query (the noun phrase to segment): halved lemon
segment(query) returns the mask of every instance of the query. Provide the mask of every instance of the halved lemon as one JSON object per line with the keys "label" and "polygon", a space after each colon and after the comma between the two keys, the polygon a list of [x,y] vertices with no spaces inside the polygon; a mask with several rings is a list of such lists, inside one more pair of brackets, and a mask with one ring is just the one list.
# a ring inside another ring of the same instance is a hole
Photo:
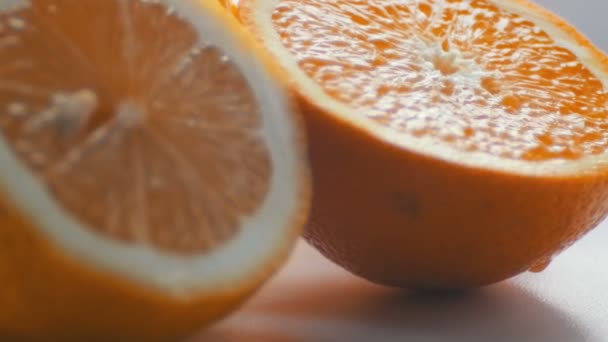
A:
{"label": "halved lemon", "polygon": [[553,257],[599,223],[608,213],[608,58],[565,21],[526,0],[240,0],[238,17],[289,74],[291,85],[305,111],[308,126],[314,188],[311,223],[304,236],[328,257],[358,275],[383,284],[417,288],[457,288],[491,284],[529,269],[541,270]]}
{"label": "halved lemon", "polygon": [[216,2],[188,0],[171,1],[119,0],[5,0],[0,3],[0,245],[0,337],[51,340],[171,340],[189,334],[233,309],[259,286],[283,262],[299,234],[308,209],[309,183],[302,135],[290,101],[277,81],[279,74]]}

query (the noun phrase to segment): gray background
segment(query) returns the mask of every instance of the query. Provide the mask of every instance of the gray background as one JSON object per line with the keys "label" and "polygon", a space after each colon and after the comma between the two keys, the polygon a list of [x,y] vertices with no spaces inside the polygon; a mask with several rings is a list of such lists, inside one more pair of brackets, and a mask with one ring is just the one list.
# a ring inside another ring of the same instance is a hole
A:
{"label": "gray background", "polygon": [[535,2],[543,6],[552,10],[576,25],[582,31],[597,45],[608,51],[608,0],[536,0]]}

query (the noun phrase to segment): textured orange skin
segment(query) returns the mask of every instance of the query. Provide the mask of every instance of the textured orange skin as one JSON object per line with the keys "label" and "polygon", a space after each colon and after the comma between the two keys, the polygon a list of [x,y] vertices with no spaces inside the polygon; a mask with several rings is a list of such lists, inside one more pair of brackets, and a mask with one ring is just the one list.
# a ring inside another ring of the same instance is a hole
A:
{"label": "textured orange skin", "polygon": [[608,210],[608,176],[606,172],[567,178],[534,178],[465,167],[433,159],[385,143],[338,121],[305,103],[309,134],[310,155],[313,168],[313,202],[311,218],[304,237],[327,257],[355,274],[381,284],[422,289],[475,287],[500,281],[524,271],[565,248],[601,221]]}
{"label": "textured orange skin", "polygon": [[[278,246],[268,246],[274,249],[271,259],[246,281],[219,292],[190,294],[184,297],[177,297],[149,287],[144,284],[126,280],[124,276],[99,269],[65,252],[42,234],[26,214],[14,206],[2,183],[0,181],[0,341],[129,341],[178,341],[190,336],[234,310],[256,291],[287,259],[300,235],[308,216],[311,196],[309,167],[305,149],[306,143],[302,119],[297,114],[292,118],[296,131],[293,148],[299,157],[298,166],[298,208],[294,208],[284,241]],[[278,80],[285,78],[283,74],[243,31],[239,24],[224,12],[218,4],[200,0],[201,9],[222,17],[226,29],[234,33],[233,38],[250,51],[252,58],[259,58],[268,73]],[[291,106],[296,107],[295,101],[291,101]]]}
{"label": "textured orange skin", "polygon": [[[293,91],[297,94],[306,119],[313,178],[313,200],[311,220],[303,236],[325,256],[355,274],[380,284],[423,290],[454,289],[484,286],[514,276],[548,260],[569,246],[602,221],[608,213],[608,169],[602,168],[572,176],[538,177],[518,175],[450,163],[387,143],[322,107],[295,83],[291,82]],[[604,66],[603,71],[608,73],[608,58],[574,29],[553,14],[525,0],[512,0],[554,23],[575,37],[579,44],[591,48],[593,58]],[[265,39],[257,28],[253,13],[259,3],[274,0],[240,0],[239,17],[245,26],[264,43]]]}

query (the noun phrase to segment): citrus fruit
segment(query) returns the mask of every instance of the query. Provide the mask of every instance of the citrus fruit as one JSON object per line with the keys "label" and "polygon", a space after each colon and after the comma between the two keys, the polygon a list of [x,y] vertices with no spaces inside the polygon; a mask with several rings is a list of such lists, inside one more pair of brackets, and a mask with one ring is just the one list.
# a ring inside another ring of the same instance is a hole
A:
{"label": "citrus fruit", "polygon": [[313,200],[311,221],[304,236],[326,256],[356,274],[382,284],[425,289],[462,288],[488,285],[530,269],[541,270],[553,257],[598,224],[608,211],[608,123],[606,83],[608,76],[608,61],[605,55],[564,20],[525,0],[240,0],[237,16],[288,73],[292,90],[298,96],[308,127],[313,179]]}
{"label": "citrus fruit", "polygon": [[188,335],[233,309],[257,288],[283,262],[300,233],[308,209],[308,177],[303,136],[291,102],[278,81],[279,74],[243,31],[242,27],[214,1],[85,0],[5,0],[0,3],[0,245],[0,339],[59,341],[124,341],[171,340]]}

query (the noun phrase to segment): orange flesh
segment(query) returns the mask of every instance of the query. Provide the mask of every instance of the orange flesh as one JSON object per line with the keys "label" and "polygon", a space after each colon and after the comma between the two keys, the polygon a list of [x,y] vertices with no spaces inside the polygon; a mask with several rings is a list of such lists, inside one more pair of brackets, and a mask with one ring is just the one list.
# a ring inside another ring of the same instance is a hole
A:
{"label": "orange flesh", "polygon": [[600,80],[567,49],[557,45],[548,34],[531,21],[499,8],[488,0],[402,0],[398,1],[370,0],[329,1],[323,0],[278,0],[272,18],[274,26],[283,44],[296,58],[301,68],[333,98],[350,106],[379,124],[411,136],[434,139],[462,151],[474,151],[507,158],[534,161],[557,159],[575,159],[604,152],[608,144],[608,116],[606,112],[606,91]]}
{"label": "orange flesh", "polygon": [[235,235],[242,219],[254,212],[266,196],[271,171],[270,158],[260,134],[261,119],[255,99],[240,72],[218,49],[205,43],[190,26],[162,5],[136,0],[34,0],[30,1],[11,1],[0,6],[0,135],[20,158],[46,186],[62,207],[92,231],[132,244],[146,244],[176,253],[204,253]]}

